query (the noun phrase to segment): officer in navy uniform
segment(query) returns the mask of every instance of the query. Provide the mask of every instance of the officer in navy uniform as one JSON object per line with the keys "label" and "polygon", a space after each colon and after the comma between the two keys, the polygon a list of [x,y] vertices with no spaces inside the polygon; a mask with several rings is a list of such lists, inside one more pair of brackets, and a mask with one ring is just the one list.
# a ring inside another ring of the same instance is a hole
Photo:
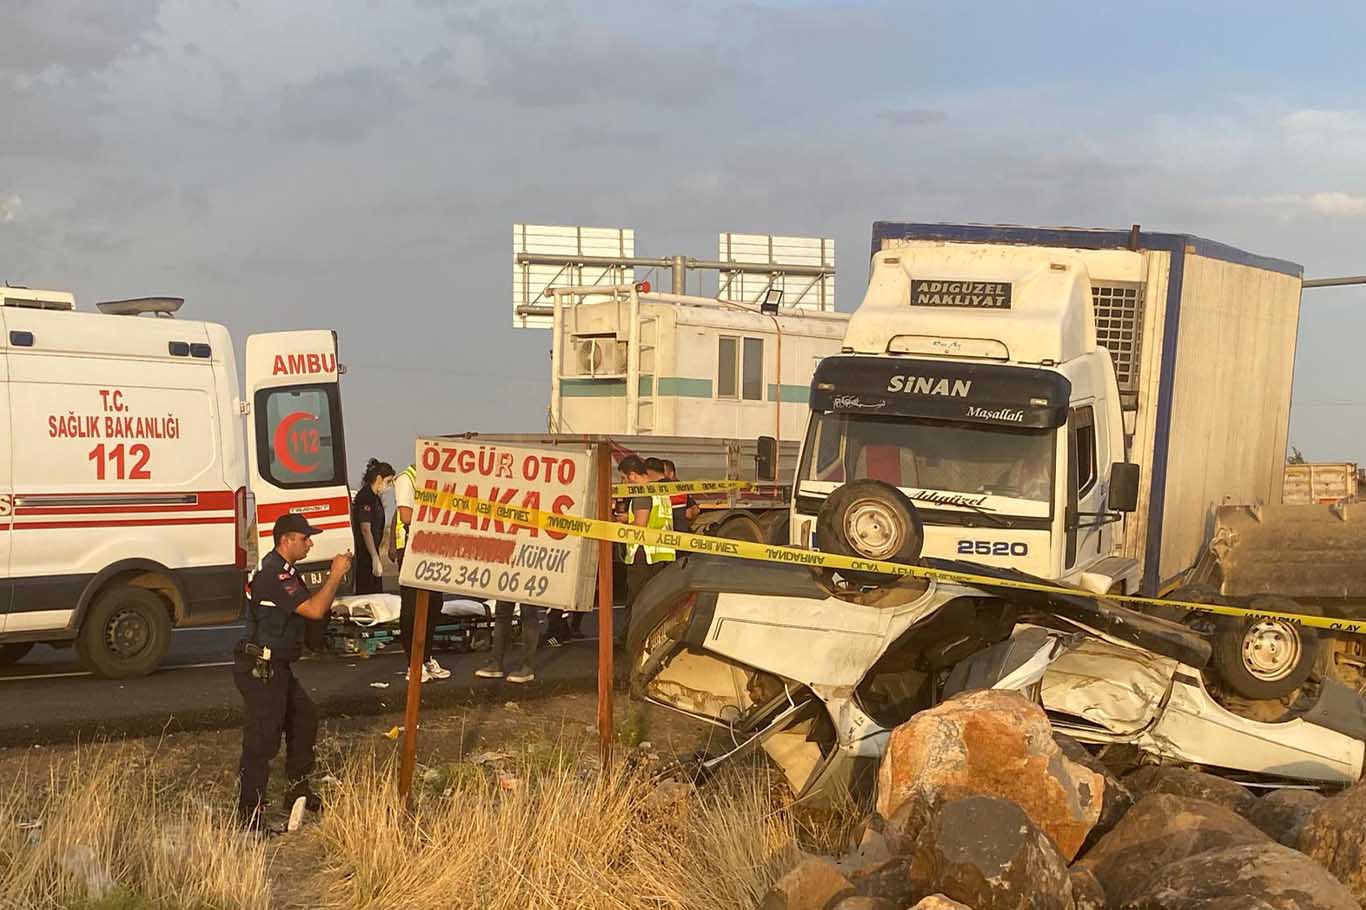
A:
{"label": "officer in navy uniform", "polygon": [[293,673],[292,662],[301,657],[309,621],[324,620],[353,559],[349,551],[333,558],[329,574],[320,591],[312,594],[299,576],[294,565],[305,558],[312,546],[311,536],[321,532],[300,515],[289,513],[276,520],[273,531],[275,548],[262,559],[260,570],[251,579],[245,637],[234,649],[234,681],[244,700],[245,722],[240,767],[239,819],[244,826],[262,832],[269,831],[261,817],[271,761],[277,754],[282,733],[286,741],[286,773],[290,784],[286,806],[304,796],[308,810],[319,811],[322,803],[307,780],[314,767],[318,716],[316,707]]}

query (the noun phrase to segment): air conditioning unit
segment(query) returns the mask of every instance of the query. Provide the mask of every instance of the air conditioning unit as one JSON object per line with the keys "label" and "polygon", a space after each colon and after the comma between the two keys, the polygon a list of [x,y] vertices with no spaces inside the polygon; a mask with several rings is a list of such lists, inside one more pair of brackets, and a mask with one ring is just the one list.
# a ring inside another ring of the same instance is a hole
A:
{"label": "air conditioning unit", "polygon": [[583,338],[575,339],[575,352],[576,376],[619,376],[625,373],[627,360],[626,343],[613,337]]}

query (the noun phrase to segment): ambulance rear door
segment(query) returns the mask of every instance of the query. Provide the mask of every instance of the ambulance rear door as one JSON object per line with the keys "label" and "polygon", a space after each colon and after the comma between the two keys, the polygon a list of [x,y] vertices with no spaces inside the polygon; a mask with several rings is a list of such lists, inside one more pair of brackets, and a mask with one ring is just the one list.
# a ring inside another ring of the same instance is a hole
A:
{"label": "ambulance rear door", "polygon": [[4,314],[0,311],[0,632],[4,631],[7,621],[7,614],[11,605],[13,584],[10,577],[10,564],[13,505],[11,473],[11,451],[13,443],[9,412],[9,383],[6,351],[10,341],[5,326]]}
{"label": "ambulance rear door", "polygon": [[305,563],[300,565],[307,583],[316,591],[333,556],[352,548],[349,496],[339,380],[340,371],[336,333],[322,329],[250,335],[246,345],[248,477],[255,498],[259,554],[272,548],[272,529],[276,518],[291,512],[300,514],[321,530]]}

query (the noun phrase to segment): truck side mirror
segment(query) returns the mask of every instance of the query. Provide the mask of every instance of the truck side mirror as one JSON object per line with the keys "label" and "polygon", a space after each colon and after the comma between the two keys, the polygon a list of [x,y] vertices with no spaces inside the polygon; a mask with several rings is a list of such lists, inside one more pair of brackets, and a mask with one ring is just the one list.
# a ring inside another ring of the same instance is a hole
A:
{"label": "truck side mirror", "polygon": [[1137,464],[1127,463],[1113,463],[1110,474],[1107,506],[1110,511],[1124,513],[1131,513],[1137,510],[1140,479],[1140,469]]}
{"label": "truck side mirror", "polygon": [[756,467],[756,477],[759,481],[770,482],[776,481],[776,468],[778,452],[777,440],[770,436],[760,436],[757,440],[757,453],[755,457]]}

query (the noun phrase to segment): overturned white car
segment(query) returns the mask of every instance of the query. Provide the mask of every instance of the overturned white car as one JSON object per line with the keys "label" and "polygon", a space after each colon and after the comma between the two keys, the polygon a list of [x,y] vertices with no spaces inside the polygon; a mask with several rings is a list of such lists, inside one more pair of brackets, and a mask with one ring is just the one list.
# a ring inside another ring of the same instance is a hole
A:
{"label": "overturned white car", "polygon": [[[1345,785],[1361,778],[1366,750],[1366,699],[1335,680],[1311,678],[1287,707],[1234,712],[1214,698],[1206,683],[1211,644],[1193,628],[1089,597],[1027,592],[984,584],[973,586],[919,579],[836,578],[813,568],[693,555],[662,572],[638,595],[627,640],[633,695],[716,724],[727,732],[731,748],[707,762],[712,765],[760,746],[779,764],[797,795],[812,802],[869,785],[891,730],[918,712],[962,691],[993,687],[1019,690],[1043,704],[1056,729],[1088,744],[1131,744],[1158,761],[1196,764],[1253,785]],[[840,499],[845,512],[822,523],[828,532],[873,540],[876,552],[919,553],[920,525],[913,505],[892,486],[860,481],[871,496]],[[972,563],[926,559],[922,564],[996,578],[1040,581],[1020,573]]]}

